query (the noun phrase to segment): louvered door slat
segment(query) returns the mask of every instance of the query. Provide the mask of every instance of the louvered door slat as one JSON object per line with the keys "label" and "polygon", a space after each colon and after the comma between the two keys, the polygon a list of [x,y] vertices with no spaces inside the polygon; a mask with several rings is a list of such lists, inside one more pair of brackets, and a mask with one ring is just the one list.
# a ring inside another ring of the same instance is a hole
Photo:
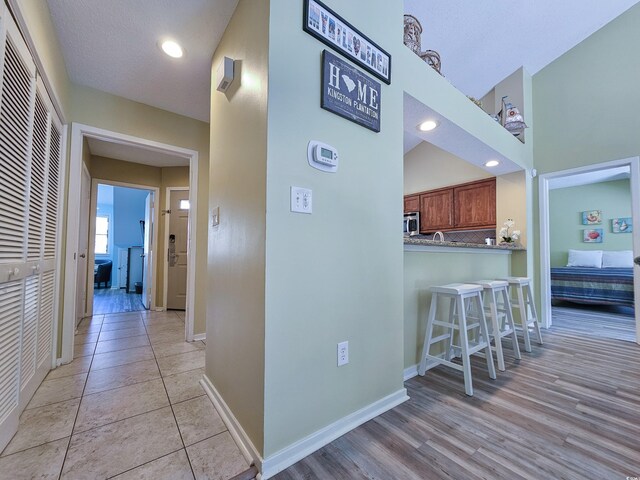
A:
{"label": "louvered door slat", "polygon": [[18,376],[20,344],[20,327],[24,286],[22,281],[0,284],[0,425],[18,404]]}
{"label": "louvered door slat", "polygon": [[45,229],[44,259],[50,259],[55,258],[57,237],[58,211],[59,179],[59,175],[61,159],[61,135],[59,130],[52,122],[50,127],[49,154],[49,160],[47,180],[47,195],[46,206]]}
{"label": "louvered door slat", "polygon": [[40,260],[43,230],[43,217],[45,206],[45,197],[47,149],[47,129],[49,118],[47,110],[39,92],[36,95],[31,164],[29,192],[27,249],[27,260]]}
{"label": "louvered door slat", "polygon": [[50,361],[52,342],[52,330],[54,307],[54,278],[55,271],[50,271],[42,274],[42,279],[39,300],[39,311],[37,341],[37,366],[40,366],[44,360]]}
{"label": "louvered door slat", "polygon": [[20,367],[20,386],[21,390],[25,387],[34,374],[36,369],[36,364],[38,320],[38,304],[40,281],[40,274],[27,278],[25,283],[24,306],[24,311],[22,329],[22,349]]}
{"label": "louvered door slat", "polygon": [[23,225],[26,219],[27,174],[30,121],[31,112],[30,101],[33,89],[33,79],[28,69],[23,63],[11,38],[7,37],[5,48],[4,66],[0,104],[0,138],[5,147],[0,154],[0,220],[0,247],[2,251],[0,261],[20,261],[24,259],[25,251],[25,239],[24,226],[22,231],[12,228],[7,228],[10,219],[14,221],[22,219]]}

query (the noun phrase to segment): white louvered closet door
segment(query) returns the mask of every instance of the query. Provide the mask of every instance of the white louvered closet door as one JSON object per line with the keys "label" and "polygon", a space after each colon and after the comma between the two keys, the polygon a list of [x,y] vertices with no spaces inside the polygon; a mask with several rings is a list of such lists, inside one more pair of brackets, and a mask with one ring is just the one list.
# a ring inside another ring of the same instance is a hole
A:
{"label": "white louvered closet door", "polygon": [[61,147],[61,127],[42,82],[37,77],[35,65],[19,32],[9,15],[4,4],[0,4],[0,315],[0,451],[6,445],[16,431],[19,416],[52,365],[53,337],[53,326],[56,316],[56,263],[60,189]]}

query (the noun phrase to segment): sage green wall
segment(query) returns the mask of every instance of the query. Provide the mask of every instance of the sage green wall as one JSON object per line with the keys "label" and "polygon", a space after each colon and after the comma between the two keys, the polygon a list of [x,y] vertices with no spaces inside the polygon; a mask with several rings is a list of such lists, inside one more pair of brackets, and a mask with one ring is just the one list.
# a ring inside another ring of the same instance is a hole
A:
{"label": "sage green wall", "polygon": [[[640,104],[640,69],[637,62],[630,60],[636,57],[636,46],[640,44],[640,3],[611,22],[533,76],[534,114],[534,165],[539,174],[636,156],[640,153],[640,119],[636,106]],[[539,233],[538,184],[537,178],[534,185],[534,230]],[[535,265],[538,276],[540,263],[539,250],[536,250]],[[596,59],[606,59],[602,64]]]}
{"label": "sage green wall", "polygon": [[[303,2],[271,2],[269,41],[269,111],[267,185],[265,395],[265,457],[391,394],[403,394],[402,235],[397,226],[403,210],[403,80],[395,71],[391,85],[381,84],[381,133],[373,132],[319,108],[321,52],[327,47],[301,29]],[[395,57],[403,47],[403,3],[384,0],[328,1],[328,5]],[[312,169],[306,161],[307,143],[314,138],[335,146],[341,152],[338,173],[331,174]],[[313,215],[290,213],[290,187],[294,185],[313,189]],[[337,342],[349,340],[350,364],[337,368]]]}
{"label": "sage green wall", "polygon": [[430,287],[449,283],[471,281],[486,278],[498,278],[510,275],[510,259],[511,255],[494,253],[485,250],[480,253],[440,252],[412,252],[404,252],[404,368],[409,368],[418,364],[426,327],[426,320],[431,300]]}
{"label": "sage green wall", "polygon": [[[534,137],[535,166],[540,174],[568,168],[637,156],[640,152],[640,119],[636,108],[640,103],[640,69],[637,62],[632,61],[640,41],[640,3],[605,26],[536,74],[533,78],[535,132]],[[606,59],[601,65],[596,59]]]}
{"label": "sage green wall", "polygon": [[[617,217],[631,217],[631,197],[629,180],[620,180],[582,186],[550,190],[549,195],[550,225],[550,259],[552,267],[563,266],[567,264],[568,249],[591,250],[632,250],[632,234],[612,234],[611,229],[611,219]],[[581,222],[581,211],[602,209],[602,225],[584,226]],[[602,228],[604,232],[603,243],[586,243],[582,242],[583,229]]]}
{"label": "sage green wall", "polygon": [[213,57],[212,68],[213,78],[223,55],[235,59],[236,78],[226,94],[211,90],[211,132],[210,207],[220,206],[220,226],[209,228],[209,235],[206,373],[260,454],[263,450],[265,365],[265,261],[267,138],[267,102],[269,35],[269,1],[240,0],[233,16]]}

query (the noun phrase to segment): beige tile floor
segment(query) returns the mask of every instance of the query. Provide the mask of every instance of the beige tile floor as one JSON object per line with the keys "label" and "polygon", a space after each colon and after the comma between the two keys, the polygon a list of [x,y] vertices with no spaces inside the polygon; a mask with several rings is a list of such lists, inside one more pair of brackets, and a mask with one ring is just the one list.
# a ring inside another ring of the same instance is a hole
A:
{"label": "beige tile floor", "polygon": [[51,371],[21,416],[19,430],[0,456],[0,479],[144,479],[228,479],[247,469],[247,464],[216,410],[199,383],[204,371],[204,342],[184,343],[184,316],[179,312],[131,312],[120,314],[98,315],[81,321],[75,339],[75,358],[73,362]]}

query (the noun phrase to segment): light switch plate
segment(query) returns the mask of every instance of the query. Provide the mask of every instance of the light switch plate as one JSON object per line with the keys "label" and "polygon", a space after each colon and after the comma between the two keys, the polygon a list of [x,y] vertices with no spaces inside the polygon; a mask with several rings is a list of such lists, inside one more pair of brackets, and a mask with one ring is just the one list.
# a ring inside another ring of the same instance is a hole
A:
{"label": "light switch plate", "polygon": [[214,227],[219,225],[220,219],[219,215],[220,211],[219,205],[218,207],[213,208],[211,218],[211,226]]}
{"label": "light switch plate", "polygon": [[291,189],[291,212],[299,213],[312,214],[312,190],[310,189],[300,187],[292,186]]}

